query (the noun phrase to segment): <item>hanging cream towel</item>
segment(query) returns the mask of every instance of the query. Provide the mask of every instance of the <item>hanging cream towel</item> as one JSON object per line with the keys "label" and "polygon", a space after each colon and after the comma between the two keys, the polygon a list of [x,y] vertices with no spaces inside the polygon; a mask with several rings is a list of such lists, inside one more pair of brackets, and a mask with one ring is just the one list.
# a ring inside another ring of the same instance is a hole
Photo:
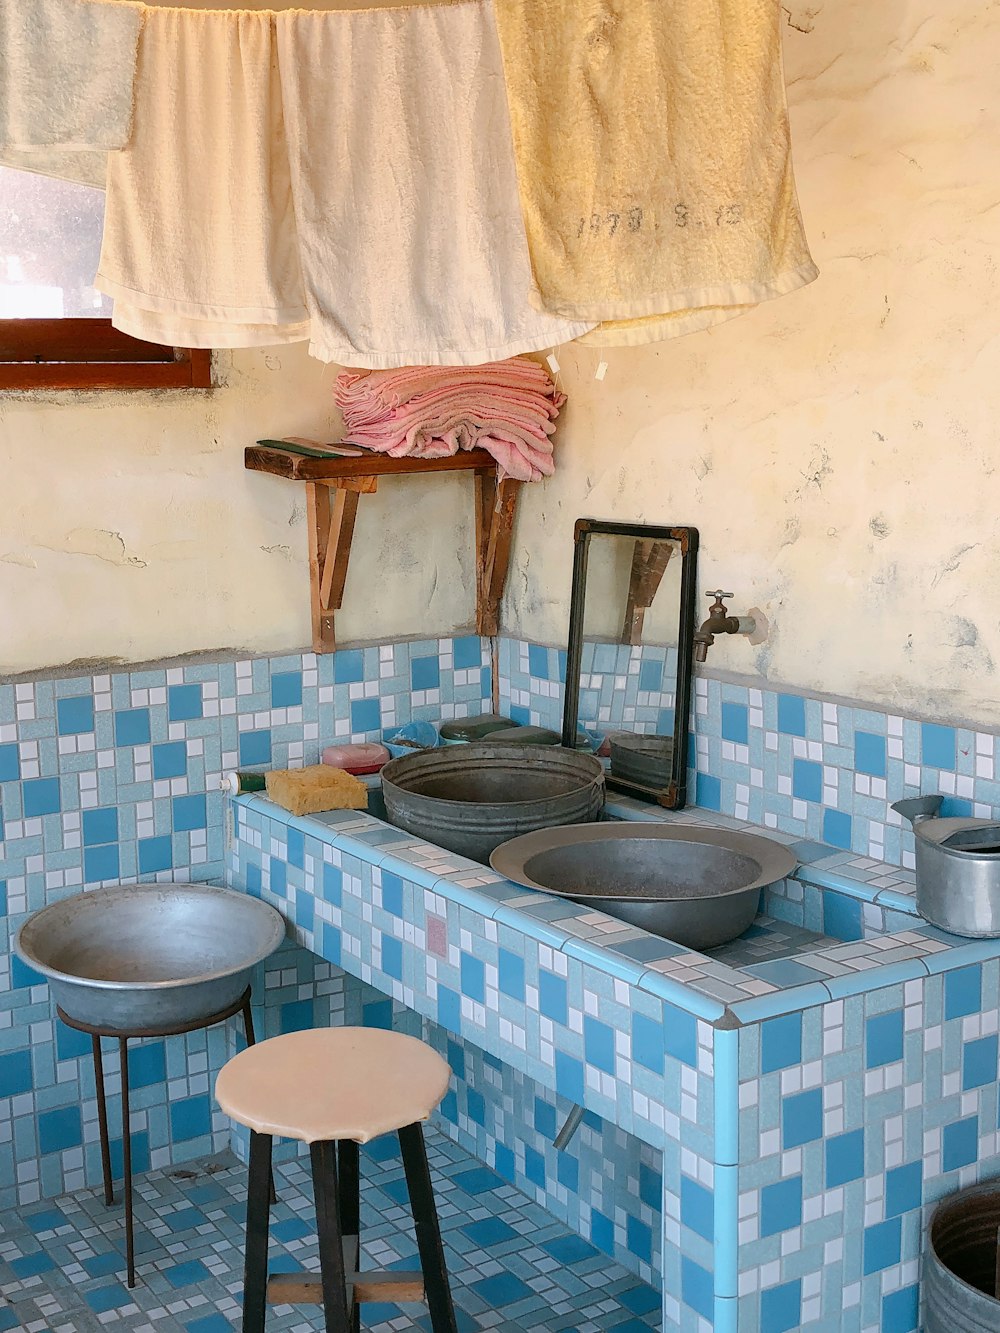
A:
{"label": "hanging cream towel", "polygon": [[97,0],[0,0],[0,163],[103,188],[108,151],[121,148],[128,138],[132,117],[133,81],[143,4]]}
{"label": "hanging cream towel", "polygon": [[333,13],[293,12],[275,15],[294,198],[315,357],[345,365],[381,368],[418,364],[477,364],[564,342],[593,327],[594,320],[583,317],[560,318],[530,306],[530,264],[519,202],[501,58],[492,3],[468,0],[463,3]]}
{"label": "hanging cream towel", "polygon": [[585,341],[642,343],[718,322],[757,302],[792,291],[817,277],[803,232],[793,180],[781,55],[778,0],[496,0],[512,121],[522,205],[534,276],[533,298],[540,307],[569,319],[610,320]]}
{"label": "hanging cream towel", "polygon": [[307,337],[308,329],[291,192],[271,13],[152,8],[147,9],[139,47],[133,132],[125,149],[109,157],[104,237],[96,287],[115,300],[114,325],[142,339],[191,346],[240,346],[278,343]]}

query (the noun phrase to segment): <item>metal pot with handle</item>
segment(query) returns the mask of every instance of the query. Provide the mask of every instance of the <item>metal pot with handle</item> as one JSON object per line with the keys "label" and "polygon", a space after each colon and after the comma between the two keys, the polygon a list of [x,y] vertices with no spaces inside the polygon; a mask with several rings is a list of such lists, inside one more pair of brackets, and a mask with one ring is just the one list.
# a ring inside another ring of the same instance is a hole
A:
{"label": "metal pot with handle", "polygon": [[918,911],[926,920],[948,932],[969,937],[1000,937],[1000,821],[970,817],[936,818],[943,799],[939,794],[897,801],[892,808],[911,821],[915,837],[916,871],[916,900]]}

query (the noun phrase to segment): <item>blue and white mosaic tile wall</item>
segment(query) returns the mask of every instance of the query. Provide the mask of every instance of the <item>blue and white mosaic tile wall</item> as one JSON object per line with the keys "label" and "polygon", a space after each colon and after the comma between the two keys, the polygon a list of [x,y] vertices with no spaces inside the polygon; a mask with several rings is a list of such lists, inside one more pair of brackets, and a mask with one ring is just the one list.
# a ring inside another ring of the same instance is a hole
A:
{"label": "blue and white mosaic tile wall", "polygon": [[[214,880],[222,877],[225,839],[220,774],[239,766],[315,763],[321,747],[336,738],[372,739],[385,728],[417,717],[434,719],[480,712],[491,705],[490,645],[474,636],[349,650],[322,657],[306,654],[250,660],[171,664],[149,669],[0,684],[0,1206],[99,1182],[96,1112],[88,1040],[59,1024],[46,984],[12,955],[11,940],[27,914],[81,889],[121,881]],[[223,1126],[213,1126],[207,1095],[210,1073],[225,1056],[225,1037],[215,1031],[137,1048],[133,1068],[137,1163],[161,1164],[208,1151],[226,1140]],[[113,1083],[115,1066],[109,1057],[108,1080]],[[112,1124],[121,1110],[113,1101]]]}
{"label": "blue and white mosaic tile wall", "polygon": [[[688,785],[697,806],[908,868],[914,865],[912,833],[907,822],[889,808],[906,795],[937,793],[944,797],[942,813],[1000,817],[1000,738],[994,733],[905,718],[879,710],[696,677]],[[647,731],[670,729],[673,697],[663,692],[665,649],[590,644],[594,661],[585,662],[580,721],[604,731],[617,725]],[[561,729],[564,652],[506,638],[499,645],[500,703],[520,720]]]}

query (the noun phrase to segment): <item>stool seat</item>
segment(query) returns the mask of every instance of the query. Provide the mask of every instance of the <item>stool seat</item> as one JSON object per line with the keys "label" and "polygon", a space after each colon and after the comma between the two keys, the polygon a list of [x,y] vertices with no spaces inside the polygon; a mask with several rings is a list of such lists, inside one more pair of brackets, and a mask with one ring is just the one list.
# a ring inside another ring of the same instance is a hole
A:
{"label": "stool seat", "polygon": [[443,1058],[419,1039],[391,1031],[360,1027],[332,1027],[283,1034],[246,1048],[225,1064],[216,1081],[216,1097],[224,1113],[257,1133],[312,1143],[348,1140],[362,1143],[427,1119],[444,1098],[450,1082],[450,1068]]}

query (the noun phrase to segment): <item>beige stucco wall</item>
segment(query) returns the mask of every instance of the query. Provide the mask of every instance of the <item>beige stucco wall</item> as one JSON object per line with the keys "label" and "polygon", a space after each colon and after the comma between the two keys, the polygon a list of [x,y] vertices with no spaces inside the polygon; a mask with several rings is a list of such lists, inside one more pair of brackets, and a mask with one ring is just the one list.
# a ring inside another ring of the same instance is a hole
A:
{"label": "beige stucco wall", "polygon": [[[570,402],[560,430],[558,477],[525,493],[506,608],[507,628],[555,643],[565,638],[572,522],[579,515],[697,524],[702,534],[701,586],[732,586],[737,610],[760,606],[772,626],[766,645],[726,639],[713,648],[710,666],[928,713],[995,721],[1000,633],[995,599],[1000,570],[996,540],[1000,322],[996,258],[1000,241],[1000,193],[995,166],[1000,116],[994,77],[1000,54],[1000,10],[964,0],[943,7],[926,0],[845,0],[809,8],[795,0],[786,8],[786,62],[802,211],[822,276],[813,286],[710,332],[648,349],[609,352],[606,380],[594,380],[598,351],[566,347],[559,356]],[[214,647],[291,648],[308,642],[303,499],[293,486],[243,472],[241,448],[258,435],[335,431],[328,404],[333,371],[286,350],[222,355],[222,385],[210,396],[1,402],[0,670],[23,670],[84,658],[142,659]],[[351,638],[443,632],[469,622],[473,608],[469,482],[455,478],[394,482],[363,502],[341,634]]]}

